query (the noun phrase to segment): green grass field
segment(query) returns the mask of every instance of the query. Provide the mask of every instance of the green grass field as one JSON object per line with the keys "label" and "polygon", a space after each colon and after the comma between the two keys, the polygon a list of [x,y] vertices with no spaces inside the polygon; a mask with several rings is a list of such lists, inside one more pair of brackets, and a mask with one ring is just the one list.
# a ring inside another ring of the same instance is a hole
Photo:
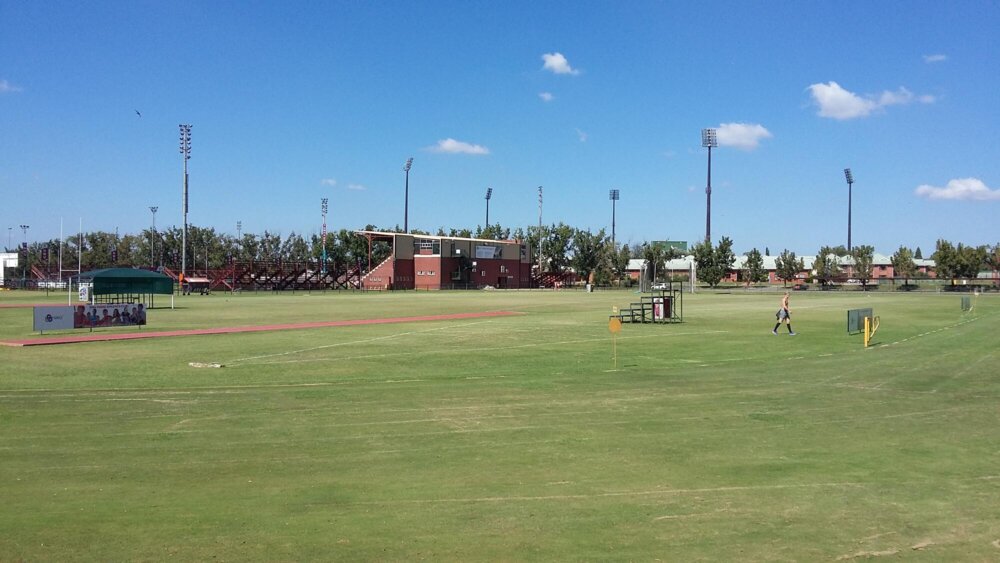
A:
{"label": "green grass field", "polygon": [[[214,295],[177,298],[180,308],[151,310],[149,330],[507,310],[524,313],[513,317],[0,349],[0,561],[175,560],[179,561],[310,560],[745,560],[830,561],[894,556],[921,561],[1000,560],[1000,296],[980,296],[972,314],[961,313],[959,295],[798,292],[791,297],[796,337],[771,335],[779,294],[684,295],[684,324],[625,325],[617,340],[616,370],[607,314],[637,297],[623,292],[493,292]],[[860,335],[846,335],[846,309],[871,306],[882,319],[873,348],[863,349]],[[0,339],[31,337],[31,309],[0,309]],[[0,303],[41,301],[45,296],[6,291]],[[225,363],[222,369],[193,369],[188,362]]]}

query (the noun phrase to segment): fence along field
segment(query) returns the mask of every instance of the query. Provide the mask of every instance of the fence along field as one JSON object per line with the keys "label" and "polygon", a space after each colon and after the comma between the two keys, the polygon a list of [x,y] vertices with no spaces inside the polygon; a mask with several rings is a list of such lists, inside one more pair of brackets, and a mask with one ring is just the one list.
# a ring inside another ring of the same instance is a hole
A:
{"label": "fence along field", "polygon": [[[505,317],[0,350],[0,415],[4,461],[0,466],[0,554],[4,559],[65,560],[122,559],[554,559],[847,559],[911,553],[935,560],[988,560],[999,556],[1000,525],[994,509],[1000,502],[996,360],[997,298],[983,295],[968,314],[954,295],[792,295],[795,339],[770,335],[777,295],[686,295],[684,323],[625,325],[617,336],[618,368],[614,367],[607,315],[630,296],[617,292],[444,292],[414,295],[193,296],[177,312],[151,311],[149,322],[167,329],[502,310],[524,313]],[[845,310],[864,307],[875,309],[883,323],[869,349],[844,329]],[[2,337],[23,336],[25,309],[0,309]],[[226,363],[224,369],[194,370],[191,361]]]}

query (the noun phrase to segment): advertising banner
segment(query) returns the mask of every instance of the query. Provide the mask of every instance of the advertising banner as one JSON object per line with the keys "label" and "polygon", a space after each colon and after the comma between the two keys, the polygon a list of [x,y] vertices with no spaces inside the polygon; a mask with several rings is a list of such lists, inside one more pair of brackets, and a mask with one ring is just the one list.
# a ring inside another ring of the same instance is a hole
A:
{"label": "advertising banner", "polygon": [[146,312],[143,304],[107,304],[64,306],[44,306],[34,307],[33,322],[33,330],[39,331],[82,328],[113,327],[120,326],[141,326],[146,324]]}
{"label": "advertising banner", "polygon": [[89,297],[90,285],[81,283],[78,288],[78,301],[85,302],[89,301]]}
{"label": "advertising banner", "polygon": [[33,308],[33,330],[41,332],[47,330],[74,329],[73,306],[37,306]]}

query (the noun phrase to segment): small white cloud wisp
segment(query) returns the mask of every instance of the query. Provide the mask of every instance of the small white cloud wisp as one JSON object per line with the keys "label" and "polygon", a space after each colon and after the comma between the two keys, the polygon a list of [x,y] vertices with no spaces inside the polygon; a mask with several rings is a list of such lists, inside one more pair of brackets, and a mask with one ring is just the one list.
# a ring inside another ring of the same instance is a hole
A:
{"label": "small white cloud wisp", "polygon": [[542,92],[538,94],[539,98],[545,102],[550,102],[554,100],[554,96],[552,93],[548,92]]}
{"label": "small white cloud wisp", "polygon": [[0,80],[0,93],[19,92],[23,89],[15,85],[6,80]]}
{"label": "small white cloud wisp", "polygon": [[435,145],[427,148],[428,151],[437,153],[456,154],[482,155],[486,155],[490,153],[489,149],[481,145],[473,144],[456,140],[452,138],[441,140]]}
{"label": "small white cloud wisp", "polygon": [[923,55],[923,60],[929,64],[947,61],[948,57],[943,54],[932,54],[930,55]]}
{"label": "small white cloud wisp", "polygon": [[546,53],[541,56],[544,62],[543,69],[548,70],[556,74],[561,74],[578,75],[580,71],[571,67],[568,61],[564,55],[558,52],[553,53]]}
{"label": "small white cloud wisp", "polygon": [[964,178],[950,180],[945,187],[937,187],[929,185],[921,185],[916,188],[915,194],[919,197],[931,200],[961,200],[984,201],[1000,201],[1000,189],[991,189],[983,182],[977,178]]}
{"label": "small white cloud wisp", "polygon": [[326,186],[333,187],[337,185],[337,183],[336,179],[330,178],[325,178],[320,180],[320,184]]}

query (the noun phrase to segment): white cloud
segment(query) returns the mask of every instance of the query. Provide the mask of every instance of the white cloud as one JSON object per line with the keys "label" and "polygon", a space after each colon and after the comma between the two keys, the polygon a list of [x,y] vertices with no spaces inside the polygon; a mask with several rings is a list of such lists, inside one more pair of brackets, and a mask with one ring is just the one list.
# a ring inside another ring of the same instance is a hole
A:
{"label": "white cloud", "polygon": [[580,142],[585,142],[588,140],[589,136],[587,133],[583,131],[578,128],[575,129]]}
{"label": "white cloud", "polygon": [[772,138],[773,136],[766,128],[759,124],[733,123],[726,123],[720,125],[717,131],[717,138],[720,146],[730,146],[749,151],[757,148],[762,139]]}
{"label": "white cloud", "polygon": [[331,178],[325,178],[320,180],[320,184],[325,186],[329,186],[332,187],[337,185],[337,181],[335,179]]}
{"label": "white cloud", "polygon": [[358,191],[363,191],[367,190],[367,187],[363,185],[351,183],[347,185],[347,189],[349,190]]}
{"label": "white cloud", "polygon": [[541,99],[546,102],[550,102],[554,99],[554,95],[548,92],[542,92],[538,94]]}
{"label": "white cloud", "polygon": [[472,144],[450,138],[438,141],[437,145],[429,147],[425,150],[438,153],[459,154],[482,155],[490,154],[488,148],[480,145]]}
{"label": "white cloud", "polygon": [[932,103],[936,101],[936,97],[929,95],[915,95],[904,87],[894,91],[884,91],[877,96],[870,96],[862,97],[841,87],[838,83],[832,81],[825,84],[813,84],[808,87],[815,103],[819,108],[818,115],[840,120],[844,120],[870,116],[873,112],[892,105],[904,105],[917,101],[921,103]]}
{"label": "white cloud", "polygon": [[855,94],[844,89],[835,82],[831,81],[827,84],[815,84],[808,86],[815,102],[820,107],[819,116],[828,117],[841,120],[867,116],[878,106],[874,101],[862,99]]}
{"label": "white cloud", "polygon": [[557,52],[555,53],[548,53],[541,56],[544,62],[543,69],[551,71],[556,74],[563,74],[578,75],[580,71],[571,67],[565,56]]}
{"label": "white cloud", "polygon": [[23,91],[21,90],[23,89],[10,83],[6,80],[0,80],[0,93],[17,92]]}
{"label": "white cloud", "polygon": [[948,57],[943,54],[933,54],[929,55],[923,55],[924,62],[929,64],[934,63],[947,61]]}
{"label": "white cloud", "polygon": [[922,185],[916,188],[915,193],[918,197],[934,200],[970,200],[985,201],[989,200],[1000,201],[1000,189],[990,189],[980,180],[976,178],[952,179],[944,188],[927,185]]}

